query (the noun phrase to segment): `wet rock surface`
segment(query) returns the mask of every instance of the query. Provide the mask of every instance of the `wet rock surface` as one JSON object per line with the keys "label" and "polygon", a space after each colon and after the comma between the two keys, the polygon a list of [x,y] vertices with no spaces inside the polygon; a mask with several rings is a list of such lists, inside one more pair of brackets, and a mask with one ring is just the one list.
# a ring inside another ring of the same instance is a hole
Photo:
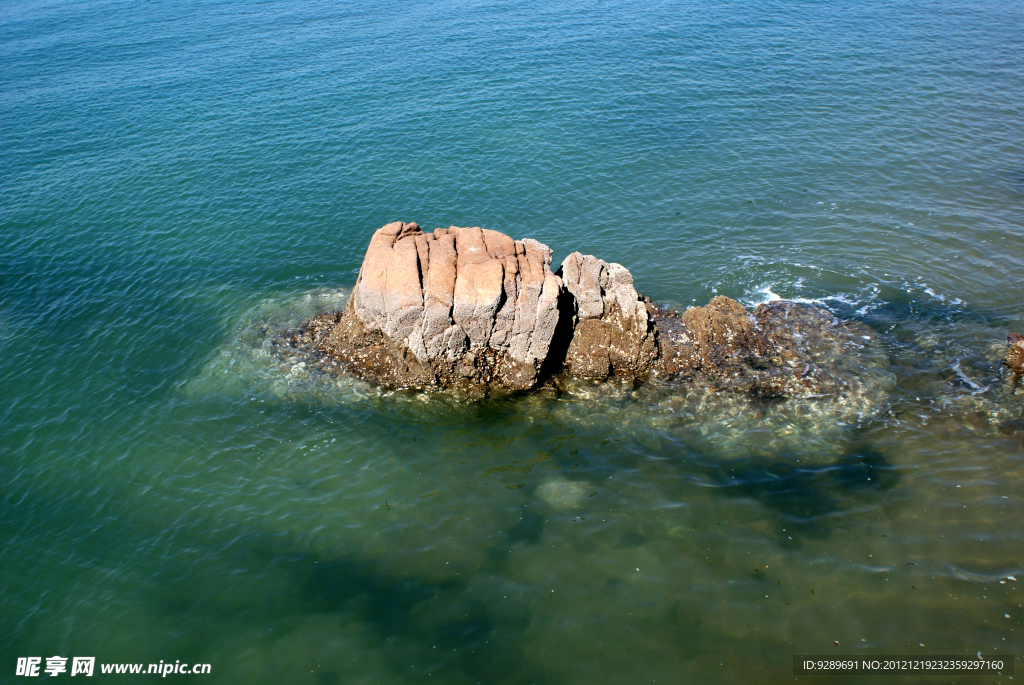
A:
{"label": "wet rock surface", "polygon": [[659,374],[668,380],[698,382],[715,388],[743,391],[766,397],[795,397],[836,396],[845,392],[856,379],[843,371],[842,356],[864,348],[877,335],[868,326],[853,322],[841,322],[831,314],[815,307],[784,301],[777,301],[758,305],[752,313],[730,297],[717,296],[707,306],[689,308],[680,316],[671,311],[655,310],[654,317],[659,332],[660,354]]}
{"label": "wet rock surface", "polygon": [[681,314],[658,307],[636,292],[630,272],[623,266],[576,252],[567,256],[556,273],[551,270],[551,250],[535,240],[517,240],[488,229],[451,227],[423,233],[417,224],[395,222],[375,232],[345,311],[320,314],[291,335],[285,346],[321,357],[310,364],[328,372],[344,371],[381,386],[395,388],[459,388],[476,394],[494,389],[520,391],[566,379],[620,379],[636,383],[652,377],[668,382],[744,392],[769,398],[839,396],[857,380],[843,371],[842,356],[872,340],[875,332],[862,324],[843,322],[816,307],[781,301],[759,305],[752,313],[736,301],[719,295],[704,307],[691,307]]}

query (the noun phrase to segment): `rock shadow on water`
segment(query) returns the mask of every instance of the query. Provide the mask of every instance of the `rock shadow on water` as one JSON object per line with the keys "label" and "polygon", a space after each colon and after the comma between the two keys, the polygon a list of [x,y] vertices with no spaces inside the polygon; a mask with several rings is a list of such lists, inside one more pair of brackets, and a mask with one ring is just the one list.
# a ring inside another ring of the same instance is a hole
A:
{"label": "rock shadow on water", "polygon": [[[221,679],[233,682],[270,682],[276,672],[282,683],[312,658],[336,669],[297,682],[346,682],[346,664],[333,651],[290,653],[286,647],[304,641],[310,626],[326,626],[337,619],[336,641],[315,642],[313,649],[342,644],[386,662],[403,682],[501,683],[516,684],[558,682],[532,666],[518,645],[529,627],[531,614],[521,602],[496,611],[474,582],[492,572],[488,569],[428,575],[356,553],[325,559],[295,537],[267,531],[254,521],[211,526],[183,515],[167,516],[152,508],[135,509],[116,496],[101,515],[90,501],[49,488],[26,489],[23,484],[0,489],[0,532],[13,533],[47,524],[66,549],[74,549],[74,569],[96,582],[96,594],[80,597],[82,610],[91,609],[103,618],[81,622],[85,626],[103,626],[91,636],[78,624],[67,636],[101,651],[111,625],[121,633],[136,631],[135,637],[115,640],[136,662],[155,662],[168,645],[194,662],[221,663]],[[9,643],[30,654],[43,634],[51,654],[61,650],[52,610],[38,612],[39,600],[22,593],[4,599],[12,619],[0,621],[8,630]],[[170,555],[161,542],[171,530],[179,547]],[[260,652],[260,657],[245,656],[246,651]],[[31,584],[32,574],[19,574]]]}
{"label": "rock shadow on water", "polygon": [[[777,459],[758,458],[705,467],[705,477],[726,496],[753,499],[779,515],[780,543],[784,546],[799,546],[801,537],[820,539],[829,537],[841,514],[845,511],[881,501],[898,483],[899,476],[895,467],[879,450],[867,444],[854,442],[839,458],[828,464],[801,465],[798,454],[779,455]],[[785,528],[789,535],[781,535],[781,528]]]}
{"label": "rock shadow on water", "polygon": [[501,541],[490,549],[488,556],[494,570],[505,568],[508,561],[508,554],[510,549],[519,545],[538,545],[541,540],[550,515],[564,512],[578,507],[596,487],[586,482],[568,481],[562,478],[555,478],[544,482],[533,490],[533,495],[521,508],[519,521],[506,530]]}

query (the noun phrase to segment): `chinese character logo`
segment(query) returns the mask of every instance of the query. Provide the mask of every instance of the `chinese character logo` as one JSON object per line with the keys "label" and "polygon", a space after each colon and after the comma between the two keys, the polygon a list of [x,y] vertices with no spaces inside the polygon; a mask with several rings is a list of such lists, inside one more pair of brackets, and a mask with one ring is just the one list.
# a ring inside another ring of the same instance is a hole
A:
{"label": "chinese character logo", "polygon": [[52,677],[56,676],[60,673],[66,672],[66,668],[67,658],[56,656],[46,658],[47,664],[45,670],[46,673]]}
{"label": "chinese character logo", "polygon": [[[34,677],[40,676],[41,657],[18,657],[16,668],[16,675]],[[70,675],[94,676],[95,657],[73,657]],[[46,657],[45,674],[54,677],[67,671],[67,658],[59,656]]]}
{"label": "chinese character logo", "polygon": [[73,657],[72,662],[71,676],[79,675],[92,676],[95,662],[95,657]]}
{"label": "chinese character logo", "polygon": [[21,676],[39,676],[39,668],[41,661],[41,657],[19,657],[17,661],[16,671],[16,675]]}

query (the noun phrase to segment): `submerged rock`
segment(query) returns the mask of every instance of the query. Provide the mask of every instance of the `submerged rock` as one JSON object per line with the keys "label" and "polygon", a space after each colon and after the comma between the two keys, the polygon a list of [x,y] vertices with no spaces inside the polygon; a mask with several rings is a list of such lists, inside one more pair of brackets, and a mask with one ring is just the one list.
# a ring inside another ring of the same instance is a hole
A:
{"label": "submerged rock", "polygon": [[681,317],[672,311],[658,310],[654,317],[659,332],[660,354],[659,372],[669,380],[696,381],[721,389],[739,390],[767,397],[789,397],[834,396],[844,393],[854,379],[841,371],[843,354],[863,348],[864,344],[875,337],[874,331],[863,324],[841,322],[829,313],[815,307],[784,301],[776,301],[758,305],[752,313],[730,297],[717,296],[707,306],[688,308]]}
{"label": "submerged rock", "polygon": [[452,227],[424,233],[417,224],[396,222],[379,229],[373,236],[345,311],[323,314],[309,321],[301,335],[337,366],[361,378],[388,387],[456,387],[476,392],[489,389],[526,390],[559,378],[644,380],[653,375],[671,382],[695,382],[772,397],[838,395],[849,385],[834,369],[846,346],[872,335],[813,307],[783,301],[763,304],[750,313],[739,302],[719,295],[704,307],[689,308],[682,314],[659,308],[636,292],[630,272],[624,266],[574,252],[552,273],[552,250],[532,239],[518,240],[488,229]]}
{"label": "submerged rock", "polygon": [[572,482],[559,479],[544,482],[537,488],[536,493],[539,498],[557,510],[564,510],[571,509],[579,505],[593,490],[593,486],[583,482]]}

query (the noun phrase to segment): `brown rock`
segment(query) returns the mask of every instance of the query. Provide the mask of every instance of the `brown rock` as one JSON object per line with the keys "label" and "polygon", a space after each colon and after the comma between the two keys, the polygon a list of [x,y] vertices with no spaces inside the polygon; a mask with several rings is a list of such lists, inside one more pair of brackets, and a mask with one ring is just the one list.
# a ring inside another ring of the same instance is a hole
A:
{"label": "brown rock", "polygon": [[645,303],[635,290],[630,272],[620,265],[606,262],[595,257],[574,252],[563,261],[560,271],[566,291],[571,295],[574,307],[574,323],[572,336],[564,361],[564,371],[570,375],[583,378],[605,378],[612,376],[640,379],[651,370],[658,356],[655,328]]}
{"label": "brown rock", "polygon": [[723,296],[715,296],[707,306],[688,308],[681,317],[674,312],[661,311],[656,316],[661,346],[661,372],[670,377],[688,377],[698,373],[710,376],[721,376],[725,367],[736,367],[765,357],[769,351],[768,341],[755,316],[746,310],[739,302]]}
{"label": "brown rock", "polygon": [[711,369],[734,357],[764,356],[768,350],[768,342],[754,315],[748,312],[739,302],[723,296],[716,296],[705,306],[686,309],[682,317],[683,323],[691,333],[693,352],[702,369]]}

